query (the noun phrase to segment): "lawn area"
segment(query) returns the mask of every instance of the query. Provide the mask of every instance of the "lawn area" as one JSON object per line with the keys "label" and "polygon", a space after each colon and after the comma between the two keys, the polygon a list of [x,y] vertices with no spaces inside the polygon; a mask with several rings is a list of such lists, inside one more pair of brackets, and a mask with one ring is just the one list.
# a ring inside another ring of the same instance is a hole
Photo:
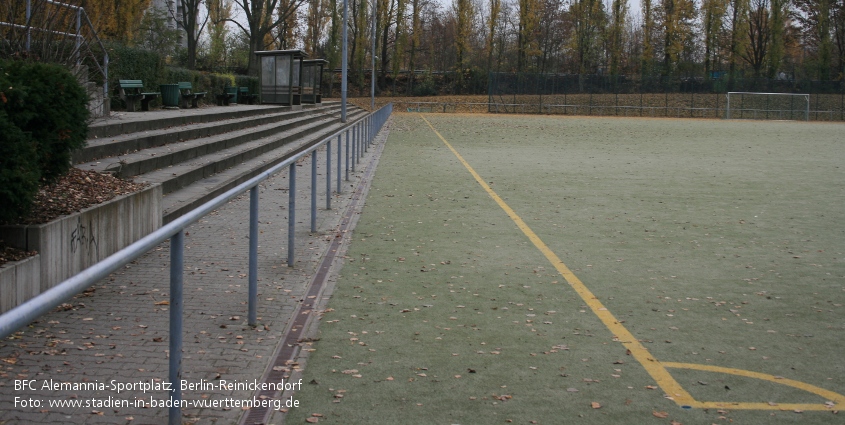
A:
{"label": "lawn area", "polygon": [[437,114],[396,114],[343,270],[305,367],[301,407],[290,410],[286,423],[383,423],[422,424],[567,423],[620,424],[643,423],[842,424],[845,399],[845,245],[845,161],[842,124],[703,120]]}

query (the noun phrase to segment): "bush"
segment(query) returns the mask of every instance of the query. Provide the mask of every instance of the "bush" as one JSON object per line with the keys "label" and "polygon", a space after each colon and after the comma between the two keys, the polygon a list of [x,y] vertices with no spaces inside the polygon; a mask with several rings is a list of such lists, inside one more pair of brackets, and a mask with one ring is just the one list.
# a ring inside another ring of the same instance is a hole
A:
{"label": "bush", "polygon": [[6,80],[2,86],[8,98],[3,107],[8,123],[29,134],[30,140],[34,144],[41,178],[48,182],[54,181],[69,170],[71,163],[71,152],[84,146],[87,135],[89,112],[87,108],[88,97],[86,92],[73,75],[64,67],[57,65],[19,61],[0,62],[0,72]]}
{"label": "bush", "polygon": [[88,109],[86,93],[69,71],[61,66],[21,61],[0,61],[0,132],[3,136],[3,141],[0,145],[0,206],[0,222],[8,222],[28,212],[41,180],[53,181],[68,171],[70,164],[70,155],[73,150],[84,146],[87,130]]}
{"label": "bush", "polygon": [[258,93],[258,78],[231,74],[218,74],[202,72],[173,66],[166,66],[164,58],[158,53],[139,48],[114,44],[109,46],[110,58],[110,87],[115,87],[111,99],[112,109],[125,109],[125,103],[118,95],[118,80],[124,79],[143,80],[146,91],[158,92],[160,84],[172,84],[180,82],[191,82],[194,92],[208,92],[203,102],[214,102],[214,94],[223,93],[226,86],[249,87],[252,93]]}

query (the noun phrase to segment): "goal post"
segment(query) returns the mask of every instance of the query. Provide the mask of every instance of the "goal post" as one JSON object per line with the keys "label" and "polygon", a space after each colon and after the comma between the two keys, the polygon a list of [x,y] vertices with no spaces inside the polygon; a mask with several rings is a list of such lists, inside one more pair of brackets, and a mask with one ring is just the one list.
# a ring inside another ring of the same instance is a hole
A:
{"label": "goal post", "polygon": [[728,92],[726,96],[726,102],[725,119],[765,119],[788,120],[809,120],[810,100],[810,94],[778,93],[744,92]]}

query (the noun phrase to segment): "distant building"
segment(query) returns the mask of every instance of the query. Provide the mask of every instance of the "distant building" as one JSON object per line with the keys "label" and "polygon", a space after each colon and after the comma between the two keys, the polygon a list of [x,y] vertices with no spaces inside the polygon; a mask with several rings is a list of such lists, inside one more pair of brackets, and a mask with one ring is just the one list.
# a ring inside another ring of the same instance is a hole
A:
{"label": "distant building", "polygon": [[181,1],[173,0],[151,0],[150,9],[154,8],[162,12],[166,19],[167,27],[170,29],[179,30],[177,44],[183,48],[187,47],[187,38],[184,30],[182,30],[178,23],[182,18],[182,8]]}

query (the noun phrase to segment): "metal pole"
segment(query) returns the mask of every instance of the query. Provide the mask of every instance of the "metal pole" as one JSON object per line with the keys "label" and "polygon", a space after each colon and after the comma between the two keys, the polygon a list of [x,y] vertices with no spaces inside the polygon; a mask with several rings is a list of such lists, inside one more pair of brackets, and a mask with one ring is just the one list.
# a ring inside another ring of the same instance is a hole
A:
{"label": "metal pole", "polygon": [[312,153],[311,181],[311,232],[315,233],[316,231],[317,191],[317,150],[315,149]]}
{"label": "metal pole", "polygon": [[296,181],[296,164],[295,162],[290,165],[289,174],[289,211],[288,234],[288,259],[287,257],[288,267],[293,267],[294,259],[294,241],[295,219],[295,203]]}
{"label": "metal pole", "polygon": [[29,52],[31,47],[31,0],[27,0],[26,9],[26,24],[27,28],[26,41],[26,51]]}
{"label": "metal pole", "polygon": [[372,64],[371,69],[371,111],[375,111],[375,86],[376,72],[375,68],[376,64],[376,40],[377,36],[376,32],[377,10],[377,0],[372,0],[373,4],[372,31],[372,49],[371,60]]}
{"label": "metal pole", "polygon": [[76,50],[74,55],[76,58],[76,62],[77,66],[81,64],[81,58],[80,54],[81,44],[81,8],[77,9],[76,24]]}
{"label": "metal pole", "polygon": [[348,43],[348,37],[347,33],[348,29],[348,0],[343,0],[342,38],[342,65],[341,88],[341,123],[347,123],[347,87],[348,49],[347,45]]}
{"label": "metal pole", "polygon": [[331,211],[331,149],[332,143],[330,139],[326,146],[326,161],[327,159],[326,168],[326,209]]}
{"label": "metal pole", "polygon": [[336,176],[337,182],[337,193],[340,194],[341,192],[341,174],[342,158],[341,154],[342,140],[342,134],[338,134],[337,147],[337,178]]}
{"label": "metal pole", "polygon": [[258,268],[257,264],[258,246],[258,220],[259,200],[258,187],[257,185],[250,188],[250,210],[249,214],[250,218],[249,231],[249,248],[248,307],[248,324],[253,327],[257,325],[257,280]]}
{"label": "metal pole", "polygon": [[350,162],[350,132],[348,128],[346,131],[346,138],[345,161],[345,180],[349,182]]}
{"label": "metal pole", "polygon": [[355,171],[356,160],[357,154],[357,138],[358,140],[357,134],[358,124],[357,124],[353,127],[352,136],[353,136],[351,157],[352,163],[352,167],[351,169],[354,174]]}
{"label": "metal pole", "polygon": [[170,249],[170,307],[169,376],[169,382],[176,384],[171,386],[170,393],[170,400],[172,404],[169,408],[169,425],[181,425],[181,388],[180,384],[182,373],[182,350],[183,346],[182,333],[183,291],[184,249],[184,229],[171,236]]}

